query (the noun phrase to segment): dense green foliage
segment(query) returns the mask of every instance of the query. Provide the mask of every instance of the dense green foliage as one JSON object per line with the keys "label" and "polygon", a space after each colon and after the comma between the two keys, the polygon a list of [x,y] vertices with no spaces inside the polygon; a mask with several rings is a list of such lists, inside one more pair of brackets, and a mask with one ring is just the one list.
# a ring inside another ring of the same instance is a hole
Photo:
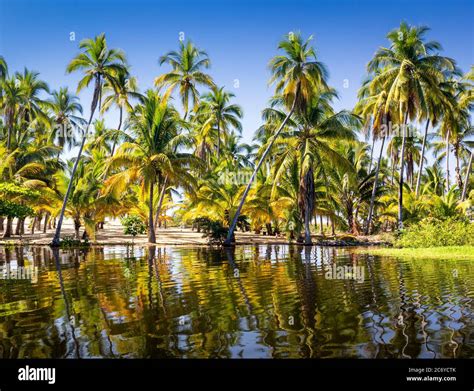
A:
{"label": "dense green foliage", "polygon": [[401,233],[400,237],[396,240],[395,245],[399,247],[411,247],[415,248],[453,246],[474,245],[474,224],[470,223],[464,219],[454,218],[450,218],[443,220],[427,218],[409,227]]}

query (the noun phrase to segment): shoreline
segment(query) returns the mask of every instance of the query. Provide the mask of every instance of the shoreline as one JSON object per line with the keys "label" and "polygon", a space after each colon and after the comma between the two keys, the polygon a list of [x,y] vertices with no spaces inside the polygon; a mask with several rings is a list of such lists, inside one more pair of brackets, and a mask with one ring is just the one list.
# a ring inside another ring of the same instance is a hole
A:
{"label": "shoreline", "polygon": [[[156,230],[156,243],[149,243],[146,235],[137,235],[133,241],[131,236],[123,234],[123,228],[118,224],[107,224],[105,229],[98,231],[95,241],[89,241],[89,245],[79,246],[70,246],[76,248],[100,246],[158,246],[162,245],[175,246],[192,246],[213,247],[217,246],[208,243],[207,239],[203,237],[203,233],[187,228],[172,227],[166,228],[160,228]],[[362,236],[348,239],[349,235],[345,234],[336,235],[336,237],[328,236],[315,235],[312,236],[314,246],[341,247],[360,247],[385,246],[389,244],[376,236]],[[54,234],[54,230],[49,230],[46,233],[40,232],[33,234],[26,234],[9,238],[0,238],[0,247],[11,246],[42,246],[49,247]],[[266,245],[305,245],[294,241],[289,241],[285,237],[271,236],[246,232],[236,232],[236,243],[232,246],[251,245],[259,244]],[[75,234],[71,223],[64,225],[62,237],[70,237]]]}

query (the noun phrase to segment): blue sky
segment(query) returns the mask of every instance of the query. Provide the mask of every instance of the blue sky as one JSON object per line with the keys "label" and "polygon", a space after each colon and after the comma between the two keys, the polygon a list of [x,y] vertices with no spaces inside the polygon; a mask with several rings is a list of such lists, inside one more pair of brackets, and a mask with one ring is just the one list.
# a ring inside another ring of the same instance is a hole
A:
{"label": "blue sky", "polygon": [[[313,35],[318,58],[328,66],[330,73],[330,84],[339,91],[340,97],[335,108],[352,108],[356,100],[357,91],[365,74],[365,65],[379,46],[386,45],[386,34],[403,20],[416,25],[428,25],[432,29],[427,38],[439,40],[445,49],[442,53],[455,59],[465,72],[474,62],[474,1],[460,0],[441,2],[431,0],[391,1],[303,1],[261,0],[233,2],[224,0],[178,1],[144,1],[102,0],[62,1],[0,0],[0,54],[6,58],[11,71],[21,70],[24,66],[40,72],[53,90],[65,85],[75,90],[80,74],[65,74],[66,63],[78,52],[78,43],[82,39],[105,31],[109,46],[123,49],[142,90],[151,87],[154,78],[169,68],[157,66],[159,56],[177,47],[180,32],[209,54],[212,64],[210,71],[218,85],[223,85],[236,94],[236,101],[244,108],[243,133],[246,141],[250,141],[253,133],[260,123],[260,114],[273,90],[267,84],[269,76],[267,65],[270,58],[275,55],[278,42],[288,31],[301,31],[303,35]],[[79,95],[86,114],[90,103],[90,91],[84,91]],[[117,123],[116,112],[105,116],[109,127]],[[75,32],[76,41],[70,41],[70,32]],[[343,88],[344,79],[349,80],[349,88]],[[233,88],[236,78],[239,82],[239,88]]]}

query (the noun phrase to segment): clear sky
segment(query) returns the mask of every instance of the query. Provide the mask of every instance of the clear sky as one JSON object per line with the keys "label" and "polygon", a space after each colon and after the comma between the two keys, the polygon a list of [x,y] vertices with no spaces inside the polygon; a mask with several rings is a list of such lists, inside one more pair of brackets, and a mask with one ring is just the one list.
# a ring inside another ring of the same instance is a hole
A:
{"label": "clear sky", "polygon": [[[195,1],[96,0],[66,1],[0,0],[0,54],[5,57],[12,72],[26,67],[40,72],[53,90],[66,85],[75,91],[80,74],[65,74],[66,63],[78,52],[78,43],[82,39],[105,31],[109,46],[123,49],[142,90],[151,87],[154,77],[169,69],[158,65],[159,56],[177,47],[180,32],[209,54],[212,64],[210,71],[218,85],[224,85],[236,94],[236,100],[244,109],[244,139],[249,142],[260,121],[260,114],[273,90],[267,84],[269,76],[267,65],[270,58],[275,55],[278,42],[288,31],[299,31],[306,36],[312,34],[318,58],[326,64],[330,71],[330,84],[339,91],[340,99],[335,108],[352,108],[356,100],[356,93],[365,74],[365,66],[377,48],[386,44],[386,34],[403,20],[416,25],[427,25],[432,28],[427,38],[440,41],[444,49],[443,54],[454,58],[464,72],[474,63],[474,0],[437,1],[433,0],[395,0],[387,1],[357,0],[319,1],[261,0],[232,2],[224,0],[216,1],[205,0]],[[90,90],[79,94],[86,113],[90,104]],[[106,117],[109,126],[116,124],[118,116],[113,112]],[[70,41],[70,32],[75,32],[76,41]],[[344,88],[344,79],[349,81],[349,88]],[[234,80],[239,80],[239,88],[234,87]]]}

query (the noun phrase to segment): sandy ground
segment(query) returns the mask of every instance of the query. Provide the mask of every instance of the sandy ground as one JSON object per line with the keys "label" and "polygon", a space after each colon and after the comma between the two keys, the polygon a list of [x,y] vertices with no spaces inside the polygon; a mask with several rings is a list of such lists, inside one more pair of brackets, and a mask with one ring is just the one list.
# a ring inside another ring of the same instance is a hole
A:
{"label": "sandy ground", "polygon": [[[165,229],[157,229],[156,234],[156,242],[160,245],[207,245],[207,239],[202,237],[202,234],[187,228],[172,227]],[[132,243],[132,237],[123,233],[123,229],[119,221],[111,221],[106,223],[104,229],[97,232],[95,244],[106,245],[123,245]],[[54,234],[54,230],[49,230],[45,233],[41,231],[36,230],[35,234],[31,236],[29,228],[21,238],[15,235],[7,239],[0,238],[0,245],[17,243],[26,244],[46,245],[50,243]],[[272,237],[250,233],[243,233],[237,232],[236,239],[239,244],[265,243],[278,244],[287,244],[288,242],[285,237]],[[75,235],[72,221],[65,220],[62,229],[62,237]],[[148,242],[146,235],[138,235],[133,242],[137,245],[146,245]],[[25,227],[29,227],[27,221]],[[81,227],[81,235],[83,230]]]}
{"label": "sandy ground", "polygon": [[[162,228],[156,230],[156,244],[161,245],[207,245],[207,239],[203,238],[203,234],[193,231],[189,228],[170,227],[166,229]],[[99,230],[96,236],[96,241],[92,244],[101,245],[122,245],[131,244],[132,242],[132,237],[123,233],[123,228],[118,220],[106,222],[104,230]],[[0,245],[11,244],[23,244],[48,245],[51,241],[54,234],[54,230],[49,230],[45,233],[41,231],[36,230],[35,234],[31,236],[29,228],[26,233],[21,237],[15,235],[7,239],[3,239],[0,232]],[[244,233],[236,232],[236,244],[289,244],[285,236],[281,236],[277,237],[273,236],[259,235],[249,232]],[[62,237],[69,236],[74,236],[73,222],[66,219],[63,224],[62,233]],[[148,245],[147,235],[138,235],[133,241],[137,245]],[[373,237],[368,238],[364,237],[359,238],[362,243],[373,244],[379,244],[377,238]],[[313,240],[315,243],[324,238],[318,235],[313,235]],[[28,220],[24,226],[28,228]],[[81,235],[84,229],[81,228]]]}

